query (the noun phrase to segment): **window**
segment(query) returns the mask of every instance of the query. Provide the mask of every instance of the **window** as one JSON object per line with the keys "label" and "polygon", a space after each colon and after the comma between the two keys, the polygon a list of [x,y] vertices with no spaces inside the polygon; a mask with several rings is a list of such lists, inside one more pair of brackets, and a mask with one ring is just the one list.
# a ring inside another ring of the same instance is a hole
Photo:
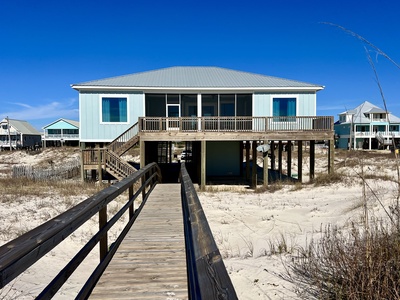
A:
{"label": "window", "polygon": [[285,98],[281,97],[283,98],[273,98],[273,116],[275,117],[279,117],[296,116],[296,98]]}
{"label": "window", "polygon": [[102,122],[127,122],[128,118],[127,117],[127,98],[123,97],[119,98],[120,97],[103,97],[101,102],[102,108]]}
{"label": "window", "polygon": [[48,134],[61,134],[61,129],[48,129]]}
{"label": "window", "polygon": [[79,134],[79,130],[77,129],[64,129],[63,132],[65,134]]}

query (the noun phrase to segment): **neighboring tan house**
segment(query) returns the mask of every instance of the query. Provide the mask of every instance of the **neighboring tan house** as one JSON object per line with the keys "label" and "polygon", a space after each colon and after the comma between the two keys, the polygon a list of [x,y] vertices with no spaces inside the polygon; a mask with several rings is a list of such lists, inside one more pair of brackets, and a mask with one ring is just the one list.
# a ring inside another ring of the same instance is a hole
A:
{"label": "neighboring tan house", "polygon": [[79,122],[77,121],[61,118],[43,127],[44,132],[43,143],[43,147],[52,146],[61,146],[65,145],[70,146],[79,146]]}
{"label": "neighboring tan house", "polygon": [[[252,156],[258,155],[255,149],[258,144],[267,143],[272,145],[271,149],[278,151],[278,170],[282,171],[282,149],[286,143],[297,143],[302,150],[303,140],[312,145],[315,141],[327,140],[333,143],[333,117],[316,117],[316,92],[322,90],[323,86],[315,84],[216,67],[172,67],[157,70],[75,84],[71,87],[79,92],[80,110],[80,137],[81,147],[89,153],[83,153],[85,169],[95,169],[98,162],[94,159],[96,155],[94,147],[104,149],[105,155],[103,169],[115,175],[112,164],[108,162],[107,155],[119,156],[135,144],[140,144],[141,167],[153,161],[168,169],[166,180],[171,176],[174,159],[174,144],[179,143],[184,144],[191,154],[191,159],[187,166],[194,182],[200,182],[203,186],[210,178],[240,176],[245,172],[242,165],[245,148],[246,159],[249,163],[249,148],[252,143]],[[311,164],[310,179],[314,176],[314,165]],[[298,174],[301,180],[302,167],[300,162]],[[252,185],[256,183],[254,167]],[[291,169],[288,165],[287,176],[291,176]],[[271,168],[275,168],[275,160],[271,160]],[[250,164],[246,163],[246,175]],[[329,151],[330,159],[333,151]],[[275,158],[273,150],[271,154]]]}
{"label": "neighboring tan house", "polygon": [[29,148],[31,149],[41,147],[41,133],[38,131],[30,124],[26,121],[4,118],[0,123],[0,149],[9,149],[11,144],[11,149],[25,149]]}
{"label": "neighboring tan house", "polygon": [[393,142],[393,140],[398,144],[400,140],[400,118],[369,102],[365,101],[354,109],[345,111],[345,112],[339,114],[339,120],[334,124],[335,133],[336,147],[344,149],[385,149],[391,146]]}

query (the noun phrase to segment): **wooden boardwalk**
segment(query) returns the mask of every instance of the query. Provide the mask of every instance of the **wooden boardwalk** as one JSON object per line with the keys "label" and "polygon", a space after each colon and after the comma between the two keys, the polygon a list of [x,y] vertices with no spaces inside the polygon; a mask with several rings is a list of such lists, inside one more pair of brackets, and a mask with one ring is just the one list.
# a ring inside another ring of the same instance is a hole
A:
{"label": "wooden boardwalk", "polygon": [[185,246],[180,189],[180,184],[158,184],[154,189],[135,222],[91,294],[90,299],[188,299]]}

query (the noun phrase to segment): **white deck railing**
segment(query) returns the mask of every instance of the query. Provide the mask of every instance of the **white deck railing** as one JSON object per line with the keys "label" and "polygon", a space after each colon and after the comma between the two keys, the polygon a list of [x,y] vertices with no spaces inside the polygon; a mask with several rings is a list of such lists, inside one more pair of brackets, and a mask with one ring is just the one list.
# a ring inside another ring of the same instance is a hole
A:
{"label": "white deck railing", "polygon": [[177,118],[155,117],[143,117],[139,118],[139,131],[144,132],[175,131],[188,132],[259,132],[282,131],[333,131],[333,116],[308,116],[306,117],[185,117]]}
{"label": "white deck railing", "polygon": [[56,139],[73,140],[78,140],[79,138],[79,134],[46,134],[45,132],[44,139]]}

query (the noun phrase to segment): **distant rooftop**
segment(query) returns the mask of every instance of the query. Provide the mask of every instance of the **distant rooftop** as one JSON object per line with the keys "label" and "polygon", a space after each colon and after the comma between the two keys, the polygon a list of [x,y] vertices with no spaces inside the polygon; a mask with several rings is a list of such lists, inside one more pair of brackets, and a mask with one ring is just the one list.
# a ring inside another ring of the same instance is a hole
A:
{"label": "distant rooftop", "polygon": [[7,120],[6,118],[1,121],[2,124],[7,124],[7,122],[9,122],[10,126],[11,126],[23,134],[37,135],[41,135],[41,133],[34,128],[31,124],[26,121],[22,120],[10,119]]}
{"label": "distant rooftop", "polygon": [[[364,101],[363,103],[358,106],[354,109],[350,110],[348,110],[339,114],[340,115],[350,114],[354,115],[354,119],[351,121],[354,123],[370,123],[370,119],[365,116],[365,114],[379,113],[386,114],[386,111],[375,105],[367,101]],[[400,118],[388,112],[388,114],[390,122],[394,122],[398,123],[400,122]],[[342,122],[345,123],[350,123],[348,122]]]}
{"label": "distant rooftop", "polygon": [[298,88],[311,89],[316,91],[324,88],[324,86],[305,82],[263,75],[217,67],[206,67],[172,67],[120,76],[74,84],[71,87],[78,90],[90,87],[94,88],[99,87],[132,88],[233,88]]}

